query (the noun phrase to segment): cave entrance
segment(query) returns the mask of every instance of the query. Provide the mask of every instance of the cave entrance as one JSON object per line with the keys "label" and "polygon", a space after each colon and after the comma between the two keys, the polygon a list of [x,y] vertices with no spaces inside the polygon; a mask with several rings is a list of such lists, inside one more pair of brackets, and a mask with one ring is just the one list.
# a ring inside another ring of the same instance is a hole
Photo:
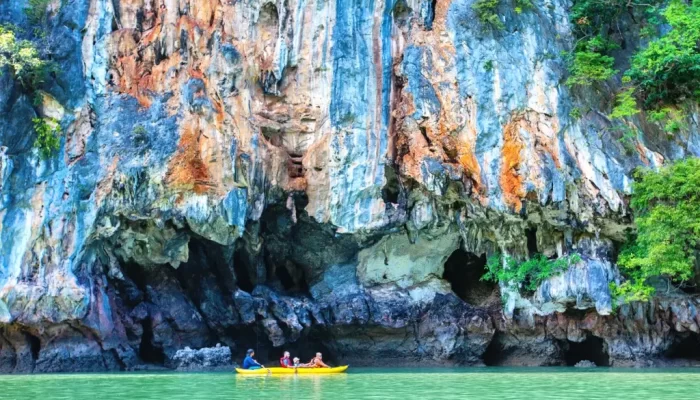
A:
{"label": "cave entrance", "polygon": [[326,329],[314,326],[308,330],[305,330],[301,337],[295,341],[278,347],[273,347],[269,349],[268,356],[270,361],[277,363],[279,359],[283,357],[284,351],[289,351],[292,358],[299,357],[302,363],[306,363],[314,357],[316,352],[321,352],[323,357],[324,362],[337,365],[342,361],[334,350],[325,343],[331,335]]}
{"label": "cave entrance", "polygon": [[39,358],[40,351],[41,347],[40,339],[32,334],[26,333],[26,337],[30,346],[31,356],[32,354],[32,360],[36,362]]}
{"label": "cave entrance", "polygon": [[144,362],[154,364],[163,365],[165,360],[165,355],[162,348],[155,345],[153,341],[154,337],[150,317],[142,322],[143,332],[139,348],[139,356]]}
{"label": "cave entrance", "polygon": [[610,366],[609,361],[609,356],[607,350],[607,345],[602,338],[590,335],[584,341],[580,342],[566,341],[564,356],[564,360],[567,366],[573,366],[582,361],[587,360],[592,362],[597,366],[601,367]]}
{"label": "cave entrance", "polygon": [[526,236],[527,248],[529,257],[531,258],[535,256],[538,252],[537,241],[537,228],[530,228],[525,230]]}
{"label": "cave entrance", "polygon": [[236,284],[238,288],[248,293],[252,293],[254,286],[253,282],[250,275],[250,270],[248,261],[241,250],[236,250],[234,253],[233,267],[236,280]]}
{"label": "cave entrance", "polygon": [[665,354],[668,359],[692,360],[700,361],[700,335],[691,333],[683,337],[677,338]]}
{"label": "cave entrance", "polygon": [[500,332],[496,332],[483,355],[482,356],[483,361],[486,366],[503,366],[508,358],[508,352],[506,352],[504,342],[503,344],[504,334]]}
{"label": "cave entrance", "polygon": [[275,276],[279,281],[285,291],[293,293],[309,294],[309,289],[306,281],[304,272],[302,268],[290,261],[288,261],[283,265],[278,265],[274,266],[275,272]]}
{"label": "cave entrance", "polygon": [[485,254],[480,256],[470,252],[465,251],[460,247],[452,253],[445,263],[444,268],[443,279],[447,280],[451,285],[453,292],[464,301],[472,305],[477,306],[484,304],[490,298],[497,286],[493,283],[482,281],[481,278],[486,272],[486,264],[487,262]]}

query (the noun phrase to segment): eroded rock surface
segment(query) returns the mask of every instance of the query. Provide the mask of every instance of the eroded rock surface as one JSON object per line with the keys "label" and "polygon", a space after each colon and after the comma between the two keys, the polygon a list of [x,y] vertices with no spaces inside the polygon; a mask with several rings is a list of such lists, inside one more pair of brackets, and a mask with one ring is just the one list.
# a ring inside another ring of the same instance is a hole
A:
{"label": "eroded rock surface", "polygon": [[[2,73],[0,83],[0,372],[33,372],[122,370],[154,365],[176,368],[183,360],[181,349],[229,345],[236,360],[250,346],[263,358],[276,359],[284,348],[305,356],[322,349],[331,360],[362,365],[427,363],[438,365],[575,365],[582,354],[595,354],[595,365],[648,365],[671,359],[700,360],[700,355],[688,351],[698,339],[697,299],[668,294],[649,303],[625,305],[613,315],[608,283],[617,279],[615,250],[631,223],[627,202],[633,169],[700,153],[697,112],[689,114],[688,129],[669,139],[658,129],[635,121],[640,132],[631,151],[621,145],[604,112],[605,95],[574,92],[564,85],[566,70],[558,55],[574,45],[566,0],[535,1],[533,9],[522,13],[503,9],[504,32],[485,31],[476,21],[472,0],[431,1],[425,0],[245,0],[66,0],[50,2],[46,32],[58,70],[33,97]],[[561,276],[549,279],[530,297],[501,282],[500,287],[479,283],[487,257],[498,252],[511,256],[581,254],[581,261]],[[39,114],[59,119],[64,132],[59,152],[44,160],[33,146],[31,119]],[[0,3],[0,21],[28,28],[23,0]],[[574,107],[589,110],[578,120],[568,116]]]}
{"label": "eroded rock surface", "polygon": [[194,350],[187,347],[176,352],[173,358],[177,370],[186,371],[193,371],[232,370],[233,366],[231,349],[226,346],[221,346],[220,344],[215,347],[198,349]]}

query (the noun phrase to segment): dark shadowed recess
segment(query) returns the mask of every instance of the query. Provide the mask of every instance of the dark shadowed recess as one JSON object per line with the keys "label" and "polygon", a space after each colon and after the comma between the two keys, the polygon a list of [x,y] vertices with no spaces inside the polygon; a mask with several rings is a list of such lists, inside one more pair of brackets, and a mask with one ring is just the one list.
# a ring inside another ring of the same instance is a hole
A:
{"label": "dark shadowed recess", "polygon": [[676,338],[665,354],[666,357],[670,359],[700,361],[700,334],[694,333],[686,333],[688,334]]}
{"label": "dark shadowed recess", "polygon": [[325,328],[315,327],[303,332],[302,336],[296,341],[275,347],[259,325],[253,326],[244,326],[232,330],[231,335],[235,342],[235,349],[232,349],[234,361],[240,364],[247,348],[255,350],[255,358],[267,366],[275,366],[279,365],[279,360],[283,355],[284,351],[289,351],[292,357],[299,357],[302,362],[307,362],[318,352],[322,352],[324,361],[332,365],[338,365],[339,359],[337,353],[330,347],[328,347],[325,343],[330,337]]}
{"label": "dark shadowed recess", "polygon": [[486,301],[493,293],[497,286],[493,283],[482,281],[481,278],[486,272],[486,255],[477,256],[476,254],[465,251],[460,247],[452,253],[445,263],[444,268],[443,279],[447,280],[451,285],[453,292],[464,301],[472,305],[477,306],[483,305]]}
{"label": "dark shadowed recess", "polygon": [[165,355],[163,349],[154,344],[154,335],[153,335],[151,319],[149,318],[144,320],[142,324],[143,332],[138,351],[139,356],[144,362],[154,364],[162,365],[165,361]]}
{"label": "dark shadowed recess", "polygon": [[593,362],[597,366],[610,366],[609,357],[606,344],[603,339],[589,334],[583,342],[564,341],[560,341],[560,345],[563,350],[564,360],[567,366],[575,366],[578,362],[587,360]]}
{"label": "dark shadowed recess", "polygon": [[508,353],[505,349],[503,342],[504,338],[503,339],[504,334],[501,332],[496,332],[493,337],[482,357],[484,364],[488,366],[501,366],[508,357]]}

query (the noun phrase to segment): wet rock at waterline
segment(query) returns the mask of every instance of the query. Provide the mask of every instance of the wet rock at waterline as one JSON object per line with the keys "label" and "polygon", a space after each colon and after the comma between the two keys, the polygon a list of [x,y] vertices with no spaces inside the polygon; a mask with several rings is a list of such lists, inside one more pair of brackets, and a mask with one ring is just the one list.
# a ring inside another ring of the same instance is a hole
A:
{"label": "wet rock at waterline", "polygon": [[592,368],[596,367],[596,364],[593,362],[588,360],[584,360],[575,364],[574,367],[583,368]]}
{"label": "wet rock at waterline", "polygon": [[[639,123],[639,138],[631,152],[609,137],[611,121],[593,107],[611,96],[578,93],[563,85],[567,72],[556,56],[573,46],[568,1],[534,2],[532,11],[504,13],[505,32],[489,32],[476,23],[472,0],[437,1],[183,1],[87,0],[49,3],[45,33],[57,71],[33,95],[2,73],[0,80],[0,372],[104,371],[206,364],[209,357],[181,349],[203,349],[221,343],[237,359],[251,346],[262,360],[276,360],[285,348],[305,357],[322,350],[330,360],[358,365],[403,364],[460,365],[574,365],[594,353],[596,365],[626,366],[700,359],[691,349],[698,336],[697,299],[675,294],[613,310],[608,284],[617,279],[616,250],[632,223],[627,201],[635,168],[700,153],[697,123],[660,145],[658,130]],[[531,292],[481,281],[488,257],[498,253],[518,258],[537,253],[550,257],[579,253],[581,261]],[[57,117],[61,126],[60,149],[44,159],[35,147],[31,119],[37,116]],[[24,10],[27,0],[0,3],[0,23],[11,23],[31,32]],[[574,108],[592,110],[576,120],[569,115]]]}
{"label": "wet rock at waterline", "polygon": [[177,370],[186,371],[201,371],[224,370],[232,370],[234,365],[232,359],[231,348],[218,344],[214,347],[198,349],[191,349],[188,347],[177,351],[173,357],[173,362]]}

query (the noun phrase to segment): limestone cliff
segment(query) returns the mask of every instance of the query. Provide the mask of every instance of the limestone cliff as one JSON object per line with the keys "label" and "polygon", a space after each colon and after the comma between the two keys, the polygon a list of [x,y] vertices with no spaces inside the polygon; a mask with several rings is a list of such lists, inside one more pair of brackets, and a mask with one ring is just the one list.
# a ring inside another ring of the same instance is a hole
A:
{"label": "limestone cliff", "polygon": [[[632,220],[626,203],[633,169],[700,153],[699,113],[689,114],[688,128],[671,139],[641,120],[629,120],[642,132],[630,150],[621,144],[606,115],[606,97],[564,86],[567,70],[558,54],[573,47],[567,0],[539,0],[525,13],[502,6],[503,31],[485,30],[477,21],[471,0],[52,0],[47,7],[51,58],[61,67],[42,87],[39,103],[6,74],[0,75],[0,372],[128,370],[146,364],[172,365],[176,350],[225,343],[239,355],[249,346],[272,358],[285,347],[303,353],[321,347],[336,361],[370,364],[388,363],[574,365],[584,353],[600,365],[634,365],[662,361],[700,331],[695,298],[669,294],[650,303],[626,305],[612,316],[608,283],[618,279],[614,254]],[[538,251],[548,256],[580,253],[582,260],[563,275],[548,280],[531,297],[480,282],[486,257],[498,251],[515,257]],[[63,129],[60,151],[45,159],[33,147],[32,116],[57,117]],[[24,0],[0,0],[0,21],[28,28]],[[577,119],[569,115],[577,107],[589,110]]]}

